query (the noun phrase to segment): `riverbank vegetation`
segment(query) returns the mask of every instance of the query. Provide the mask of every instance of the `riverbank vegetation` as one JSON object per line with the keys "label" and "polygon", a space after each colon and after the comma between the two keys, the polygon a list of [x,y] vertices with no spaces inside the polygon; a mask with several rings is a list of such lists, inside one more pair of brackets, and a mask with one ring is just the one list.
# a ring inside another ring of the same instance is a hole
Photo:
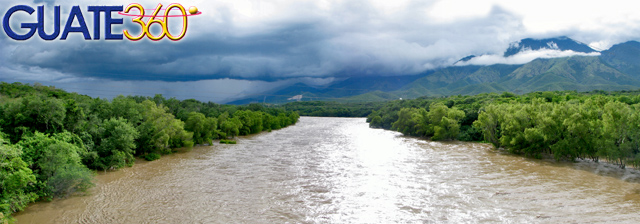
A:
{"label": "riverbank vegetation", "polygon": [[64,197],[77,192],[81,192],[91,187],[94,170],[112,170],[133,165],[136,156],[151,160],[158,159],[161,155],[171,153],[174,148],[189,147],[195,144],[210,144],[215,139],[223,139],[282,128],[296,123],[299,117],[297,113],[254,104],[246,106],[223,105],[189,100],[167,99],[158,94],[154,97],[132,96],[118,96],[111,100],[91,97],[74,93],[69,93],[54,87],[16,83],[12,84],[1,82],[0,90],[0,223],[11,219],[10,214],[22,210],[28,203],[38,200],[50,200],[57,197]]}
{"label": "riverbank vegetation", "polygon": [[367,119],[371,127],[400,131],[405,135],[425,137],[437,140],[485,141],[499,148],[503,148],[513,153],[538,158],[549,155],[558,160],[589,159],[595,161],[603,159],[624,168],[628,165],[640,168],[640,91],[603,92],[599,91],[580,93],[573,91],[557,91],[555,92],[537,92],[521,95],[507,93],[499,94],[493,93],[470,96],[458,96],[391,101],[378,110],[372,112]]}
{"label": "riverbank vegetation", "polygon": [[221,139],[220,142],[220,144],[236,144],[236,141],[234,140]]}

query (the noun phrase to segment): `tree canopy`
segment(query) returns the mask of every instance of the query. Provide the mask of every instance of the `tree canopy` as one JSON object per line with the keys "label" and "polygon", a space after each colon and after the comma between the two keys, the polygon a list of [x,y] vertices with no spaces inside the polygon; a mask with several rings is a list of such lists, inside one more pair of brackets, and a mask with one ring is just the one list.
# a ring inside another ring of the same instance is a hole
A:
{"label": "tree canopy", "polygon": [[506,149],[513,153],[539,158],[549,154],[557,160],[589,159],[598,161],[603,158],[624,168],[628,163],[636,167],[640,167],[640,101],[640,92],[634,91],[609,92],[599,91],[580,93],[573,91],[556,91],[554,92],[536,92],[518,96],[512,93],[494,94],[483,94],[472,96],[459,96],[424,98],[392,101],[371,113],[367,119],[371,127],[396,130],[406,135],[428,137],[434,140],[444,140],[451,139],[467,141],[486,141],[497,147]]}

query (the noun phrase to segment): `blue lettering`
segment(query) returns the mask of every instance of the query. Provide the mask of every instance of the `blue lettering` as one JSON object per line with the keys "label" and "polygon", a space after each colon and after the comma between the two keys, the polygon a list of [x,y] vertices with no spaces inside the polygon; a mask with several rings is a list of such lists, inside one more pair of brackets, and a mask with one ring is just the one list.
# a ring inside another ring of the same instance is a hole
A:
{"label": "blue lettering", "polygon": [[[45,29],[45,6],[37,6],[37,23],[21,23],[20,27],[24,29],[28,29],[27,33],[22,35],[15,32],[10,25],[10,19],[16,12],[23,11],[31,15],[36,11],[32,7],[25,5],[17,5],[10,8],[4,16],[2,25],[5,32],[9,37],[15,40],[28,40],[37,32],[41,39],[49,41],[56,39],[59,35],[61,40],[66,40],[69,34],[75,32],[82,33],[85,40],[92,40],[91,36],[83,14],[79,6],[73,6],[70,12],[61,36],[60,37],[61,25],[61,13],[60,6],[54,6],[53,31],[49,35]],[[105,40],[122,40],[124,36],[122,33],[118,34],[111,33],[114,25],[123,24],[123,18],[112,18],[112,12],[123,12],[123,6],[88,6],[88,11],[94,13],[94,40],[100,40],[101,36],[101,14],[104,13],[104,24]],[[73,26],[74,19],[78,21],[79,26]]]}
{"label": "blue lettering", "polygon": [[54,30],[53,34],[49,35],[46,34],[44,26],[44,6],[38,6],[38,33],[40,37],[44,40],[53,40],[58,37],[58,36],[60,32],[60,6],[55,6],[54,9]]}
{"label": "blue lettering", "polygon": [[123,18],[115,19],[111,18],[111,13],[115,11],[116,12],[123,11],[123,6],[89,6],[87,10],[94,13],[94,40],[100,40],[100,12],[105,12],[105,40],[123,40],[123,34],[112,34],[111,29],[113,24],[123,24]]}
{"label": "blue lettering", "polygon": [[[83,33],[85,41],[86,40],[91,40],[91,37],[84,19],[84,17],[81,11],[79,6],[73,6],[68,18],[62,35],[61,40],[66,40],[67,36],[68,36],[69,32],[79,32]],[[76,17],[78,21],[80,26],[78,27],[72,27],[72,23]]]}
{"label": "blue lettering", "polygon": [[38,27],[38,23],[22,23],[20,28],[30,28],[29,32],[23,35],[19,35],[12,30],[10,26],[10,18],[15,12],[20,11],[24,11],[31,15],[35,10],[29,6],[23,5],[18,5],[9,9],[5,15],[3,19],[3,27],[6,34],[11,38],[15,40],[26,40],[32,37],[36,31]]}

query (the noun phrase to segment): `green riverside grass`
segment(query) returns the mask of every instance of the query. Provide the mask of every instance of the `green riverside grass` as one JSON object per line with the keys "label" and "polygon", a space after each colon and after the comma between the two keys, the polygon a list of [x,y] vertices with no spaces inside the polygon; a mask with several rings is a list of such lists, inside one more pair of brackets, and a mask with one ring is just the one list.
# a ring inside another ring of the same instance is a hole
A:
{"label": "green riverside grass", "polygon": [[156,160],[161,158],[161,155],[156,153],[150,153],[144,156],[145,160],[150,161]]}
{"label": "green riverside grass", "polygon": [[221,139],[220,142],[222,144],[236,144],[236,141],[235,140],[231,140]]}

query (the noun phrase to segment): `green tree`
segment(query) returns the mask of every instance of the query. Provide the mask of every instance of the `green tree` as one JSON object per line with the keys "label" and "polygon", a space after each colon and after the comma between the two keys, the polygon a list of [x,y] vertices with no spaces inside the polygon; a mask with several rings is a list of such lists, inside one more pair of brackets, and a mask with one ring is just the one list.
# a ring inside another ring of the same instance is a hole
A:
{"label": "green tree", "polygon": [[[432,140],[452,139],[456,139],[458,135],[460,130],[460,126],[459,122],[464,118],[465,114],[464,112],[458,109],[454,108],[449,108],[445,105],[441,104],[435,104],[430,107],[431,109],[428,116],[429,117],[433,132]],[[431,128],[428,128],[429,132],[431,131]]]}
{"label": "green tree", "polygon": [[142,118],[142,110],[144,110],[141,104],[138,104],[134,99],[125,97],[121,95],[119,95],[112,100],[110,114],[109,118],[123,118],[133,125],[136,126],[141,122]]}
{"label": "green tree", "polygon": [[2,116],[6,127],[13,131],[8,133],[12,142],[17,142],[21,137],[25,133],[37,131],[45,133],[54,133],[64,130],[64,122],[66,114],[66,109],[63,100],[52,98],[41,97],[32,95],[32,96],[25,97],[18,101],[12,102],[5,105]]}
{"label": "green tree", "polygon": [[599,154],[606,157],[609,160],[616,163],[621,167],[625,168],[626,158],[631,157],[632,151],[632,143],[629,138],[629,132],[631,129],[629,126],[631,119],[631,111],[628,105],[620,102],[612,101],[605,104],[602,117],[603,130],[604,136],[603,147],[599,150]]}
{"label": "green tree", "polygon": [[207,130],[206,124],[207,120],[204,114],[196,112],[190,112],[187,119],[185,123],[185,130],[193,132],[193,141],[197,144],[201,144],[211,140],[209,136],[212,130]]}
{"label": "green tree", "polygon": [[240,134],[240,128],[242,128],[242,123],[239,119],[234,117],[235,118],[226,119],[222,124],[220,127],[221,131],[226,134],[224,135],[227,137],[234,137]]}
{"label": "green tree", "polygon": [[192,134],[184,130],[184,123],[180,120],[175,119],[173,114],[167,113],[167,108],[161,105],[157,105],[153,102],[149,100],[145,100],[142,104],[143,108],[142,119],[142,124],[136,129],[140,132],[140,137],[138,141],[140,146],[137,154],[156,153],[160,152],[161,153],[166,154],[171,152],[171,147],[193,146]]}
{"label": "green tree", "polygon": [[38,132],[24,137],[18,144],[24,149],[22,158],[34,173],[37,181],[32,187],[31,191],[37,192],[38,196],[46,198],[59,197],[64,197],[79,191],[84,191],[93,185],[92,182],[93,173],[86,167],[82,163],[81,156],[87,153],[82,144],[82,141],[75,135],[68,132],[58,133],[51,136]]}
{"label": "green tree", "polygon": [[120,168],[133,165],[134,161],[133,153],[136,147],[135,141],[139,136],[138,132],[126,119],[120,118],[111,118],[103,122],[100,128],[99,141],[96,146],[97,158],[94,158],[92,167],[103,170]]}
{"label": "green tree", "polygon": [[23,210],[27,205],[28,203],[33,202],[37,197],[37,193],[29,191],[28,185],[36,182],[36,178],[21,157],[22,151],[19,146],[9,145],[2,137],[2,133],[0,133],[0,213],[5,215],[0,216],[0,222],[7,222],[10,218],[10,214]]}
{"label": "green tree", "polygon": [[483,110],[478,116],[478,120],[474,121],[473,125],[478,129],[482,130],[485,141],[492,143],[496,148],[500,147],[501,130],[501,125],[499,121],[501,120],[502,114],[501,115],[502,109],[497,105],[487,105]]}
{"label": "green tree", "polygon": [[217,119],[212,117],[207,117],[204,124],[204,129],[206,130],[206,134],[204,136],[204,141],[208,143],[212,142],[213,139],[217,139],[218,138],[217,131]]}
{"label": "green tree", "polygon": [[392,129],[396,130],[406,135],[419,136],[423,135],[428,132],[423,128],[429,124],[425,124],[425,120],[426,110],[422,109],[414,108],[402,108],[398,113],[398,120],[392,124]]}
{"label": "green tree", "polygon": [[238,110],[234,112],[233,117],[239,120],[242,125],[240,126],[239,131],[239,135],[247,135],[253,133],[251,129],[254,125],[255,124],[259,122],[260,124],[260,128],[262,124],[261,120],[259,121],[256,118],[252,112],[247,110]]}

